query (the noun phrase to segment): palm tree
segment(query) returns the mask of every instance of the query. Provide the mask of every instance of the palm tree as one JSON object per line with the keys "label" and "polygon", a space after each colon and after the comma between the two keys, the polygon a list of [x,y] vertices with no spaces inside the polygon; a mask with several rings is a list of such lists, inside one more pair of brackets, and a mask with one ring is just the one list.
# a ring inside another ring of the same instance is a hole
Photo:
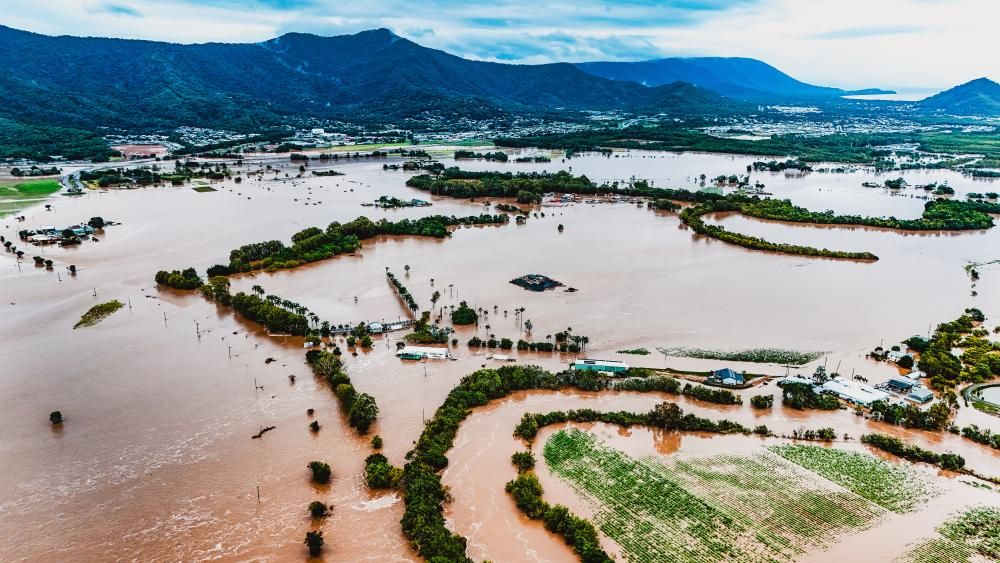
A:
{"label": "palm tree", "polygon": [[259,285],[253,285],[251,289],[253,293],[263,297],[264,294],[264,289]]}
{"label": "palm tree", "polygon": [[404,264],[404,269],[407,274],[409,274],[410,270],[410,265],[406,264],[405,266]]}

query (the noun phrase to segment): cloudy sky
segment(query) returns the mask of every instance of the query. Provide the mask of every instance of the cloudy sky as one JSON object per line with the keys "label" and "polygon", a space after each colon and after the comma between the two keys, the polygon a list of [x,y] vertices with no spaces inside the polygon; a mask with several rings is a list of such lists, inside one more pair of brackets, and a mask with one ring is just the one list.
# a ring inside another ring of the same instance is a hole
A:
{"label": "cloudy sky", "polygon": [[759,58],[806,82],[847,88],[882,87],[909,90],[942,89],[983,75],[1000,81],[1000,40],[996,31],[1000,17],[1000,0],[552,0],[548,2],[521,0],[492,0],[488,2],[445,0],[4,0],[0,24],[47,34],[109,36],[183,42],[254,42],[292,31],[334,35],[382,27],[422,44],[469,58],[522,63],[600,60],[638,60],[671,56],[741,56]]}

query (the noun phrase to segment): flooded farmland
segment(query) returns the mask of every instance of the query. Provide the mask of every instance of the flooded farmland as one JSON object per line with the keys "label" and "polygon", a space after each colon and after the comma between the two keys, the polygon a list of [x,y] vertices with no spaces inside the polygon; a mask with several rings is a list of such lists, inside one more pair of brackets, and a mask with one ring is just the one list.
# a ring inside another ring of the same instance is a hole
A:
{"label": "flooded farmland", "polygon": [[[302,557],[307,503],[317,499],[336,506],[325,524],[328,560],[406,561],[418,559],[399,530],[402,502],[398,494],[367,491],[362,473],[369,442],[347,427],[332,391],[305,366],[301,338],[273,336],[196,295],[156,289],[154,272],[227,263],[230,250],[248,242],[288,238],[299,230],[365,215],[373,219],[476,214],[489,210],[484,203],[438,198],[404,186],[408,173],[383,170],[380,159],[334,165],[344,176],[299,178],[285,158],[278,176],[214,183],[215,193],[172,187],[93,192],[76,198],[52,196],[52,212],[38,205],[24,210],[25,222],[2,219],[0,231],[10,239],[21,228],[69,224],[99,216],[122,223],[76,248],[27,248],[55,262],[54,272],[0,254],[2,377],[4,440],[0,441],[0,552],[9,560],[122,559],[157,560],[281,560]],[[536,341],[568,328],[589,338],[586,356],[619,359],[635,365],[705,370],[724,366],[781,375],[786,368],[669,357],[617,355],[625,348],[690,347],[731,351],[767,347],[826,352],[802,373],[820,363],[882,382],[898,370],[865,358],[868,350],[919,334],[975,305],[985,313],[991,330],[1000,318],[1000,264],[984,266],[973,297],[965,264],[1000,259],[1000,231],[904,234],[882,230],[791,225],[723,215],[710,218],[728,229],[782,242],[876,253],[878,263],[859,263],[753,252],[695,235],[673,215],[628,204],[577,204],[541,208],[525,224],[458,228],[449,239],[387,237],[366,241],[358,252],[291,270],[233,277],[233,292],[260,285],[269,293],[293,299],[334,324],[406,318],[408,313],[384,277],[388,266],[428,311],[434,290],[442,293],[436,312],[463,301],[490,311],[477,327],[458,327],[453,361],[402,362],[392,355],[402,332],[377,338],[372,349],[344,359],[355,387],[377,399],[381,414],[371,433],[385,439],[384,455],[400,466],[423,425],[463,374],[498,363],[464,344],[471,336],[524,337],[513,311],[523,307]],[[866,431],[892,432],[937,451],[953,450],[984,474],[1000,474],[1000,454],[956,436],[897,429],[862,419],[850,412],[755,411],[649,394],[530,393],[476,411],[460,431],[444,480],[456,500],[445,511],[453,530],[469,537],[469,555],[478,560],[572,560],[572,552],[557,538],[519,514],[502,487],[515,474],[508,456],[521,446],[510,435],[521,413],[587,407],[644,411],[665,398],[703,416],[767,425],[777,432],[829,426],[855,437]],[[923,191],[863,188],[860,184],[902,175],[911,185],[946,181],[959,193],[995,191],[998,184],[945,171],[914,171],[880,176],[860,170],[843,173],[753,173],[774,195],[817,210],[916,218],[924,205]],[[611,158],[591,155],[539,165],[460,161],[464,169],[569,170],[598,181],[649,178],[659,187],[695,187],[697,175],[744,174],[751,157],[630,151]],[[758,439],[667,436],[635,429],[615,444],[645,455],[669,455],[679,448],[713,452]],[[73,330],[73,324],[91,305],[116,298],[128,306],[94,327]],[[524,273],[543,273],[579,291],[528,292],[508,282]],[[430,199],[434,207],[383,210],[360,205],[381,196]],[[564,369],[573,355],[516,352],[517,361]],[[988,492],[941,477],[962,502],[997,502]],[[327,487],[310,484],[306,464],[315,459],[330,463],[335,477]],[[962,407],[955,422],[1000,430],[996,418]],[[540,470],[547,495],[573,506],[572,493]],[[45,416],[57,409],[67,418],[61,428],[50,426]],[[849,545],[869,547],[880,540],[869,534]],[[322,430],[308,432],[310,407]],[[268,425],[277,428],[256,441],[249,437]],[[907,542],[887,543],[899,555]]]}

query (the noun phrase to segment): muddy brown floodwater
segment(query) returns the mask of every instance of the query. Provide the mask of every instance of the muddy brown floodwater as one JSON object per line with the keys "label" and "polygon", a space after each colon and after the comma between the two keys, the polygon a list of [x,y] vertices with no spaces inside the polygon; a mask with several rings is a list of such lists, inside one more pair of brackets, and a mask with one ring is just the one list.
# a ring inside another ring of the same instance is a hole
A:
{"label": "muddy brown floodwater", "polygon": [[[382,170],[382,160],[335,164],[346,176],[294,178],[298,166],[272,157],[280,176],[214,184],[216,193],[169,187],[94,192],[75,198],[52,196],[48,213],[41,205],[23,211],[27,221],[0,220],[0,233],[15,238],[17,229],[75,223],[96,215],[121,222],[78,248],[25,248],[56,262],[52,272],[0,253],[0,341],[2,348],[0,428],[0,560],[285,560],[305,557],[302,537],[313,526],[325,530],[328,561],[405,561],[418,559],[400,533],[401,501],[396,494],[367,492],[361,478],[369,437],[359,438],[345,425],[333,395],[304,365],[301,339],[273,336],[194,295],[156,289],[155,271],[226,263],[231,248],[365,215],[374,219],[481,213],[483,203],[434,198],[432,208],[383,210],[360,206],[380,196],[429,197],[403,185],[408,174]],[[388,265],[426,308],[435,289],[443,294],[436,310],[465,301],[491,311],[478,327],[459,328],[455,361],[401,362],[391,355],[401,334],[379,337],[371,351],[344,358],[357,389],[374,395],[382,412],[372,431],[384,437],[386,456],[400,466],[422,427],[460,377],[484,365],[500,365],[464,345],[471,335],[522,336],[512,310],[524,306],[537,341],[566,328],[590,337],[587,355],[656,367],[710,369],[723,363],[652,356],[616,356],[616,349],[657,346],[726,349],[772,347],[829,352],[820,362],[882,381],[897,371],[863,356],[880,342],[895,343],[977,305],[991,320],[1000,313],[1000,265],[982,267],[977,297],[971,297],[965,262],[1000,259],[1000,229],[949,235],[790,226],[732,217],[714,218],[729,228],[778,240],[878,253],[882,260],[870,264],[770,255],[694,236],[675,216],[625,204],[546,206],[525,225],[460,228],[448,239],[390,238],[367,242],[359,252],[290,271],[236,276],[234,291],[259,283],[269,292],[301,303],[332,324],[404,317],[406,313],[384,278]],[[516,514],[501,487],[511,477],[512,426],[525,408],[536,411],[578,407],[645,409],[665,398],[631,394],[529,394],[476,413],[462,429],[445,479],[456,497],[447,514],[455,530],[470,536],[470,555],[501,560],[566,560],[570,554],[560,542]],[[649,176],[660,186],[687,187],[697,175],[743,174],[752,157],[634,152],[611,158],[587,156],[544,164],[461,162],[467,168],[515,170],[571,169],[599,180]],[[873,174],[859,170],[848,174],[753,174],[778,196],[817,209],[916,217],[924,202],[911,187],[900,196],[859,186]],[[783,429],[830,426],[857,436],[872,424],[849,413],[818,414],[682,403],[695,412]],[[958,437],[888,429],[929,446],[961,452],[980,472],[1000,474],[995,453]],[[913,183],[948,180],[959,193],[997,190],[949,171],[903,173]],[[544,273],[580,291],[529,293],[507,282],[525,273]],[[112,298],[129,305],[94,327],[71,329],[87,308]],[[330,462],[335,477],[329,486],[311,486],[306,465],[311,459]],[[518,360],[561,370],[571,356],[515,353]],[[1000,429],[996,418],[962,407],[957,422]],[[334,505],[332,517],[311,524],[305,506],[317,499]],[[694,441],[686,436],[651,440],[667,451]],[[307,408],[314,408],[322,430],[309,433]],[[781,375],[784,367],[726,364]],[[61,410],[67,421],[57,428],[47,422],[52,410]],[[712,438],[705,448],[727,448],[728,440]],[[249,439],[264,426],[277,427],[258,440]]]}

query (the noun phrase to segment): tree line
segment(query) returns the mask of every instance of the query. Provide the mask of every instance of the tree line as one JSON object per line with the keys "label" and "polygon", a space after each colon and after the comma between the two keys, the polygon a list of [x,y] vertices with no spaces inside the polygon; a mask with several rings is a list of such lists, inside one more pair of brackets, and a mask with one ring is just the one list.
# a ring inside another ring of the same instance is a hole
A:
{"label": "tree line", "polygon": [[435,215],[412,220],[406,219],[394,222],[383,219],[376,222],[366,217],[360,217],[347,223],[332,222],[325,229],[310,227],[292,235],[292,245],[288,246],[277,240],[248,244],[231,251],[228,270],[232,272],[243,272],[261,269],[272,271],[278,269],[295,267],[303,264],[328,258],[343,253],[353,252],[361,246],[360,241],[382,235],[408,235],[444,238],[450,236],[450,227],[463,225],[502,224],[509,222],[509,216],[504,214],[498,215],[483,214],[463,217]]}

